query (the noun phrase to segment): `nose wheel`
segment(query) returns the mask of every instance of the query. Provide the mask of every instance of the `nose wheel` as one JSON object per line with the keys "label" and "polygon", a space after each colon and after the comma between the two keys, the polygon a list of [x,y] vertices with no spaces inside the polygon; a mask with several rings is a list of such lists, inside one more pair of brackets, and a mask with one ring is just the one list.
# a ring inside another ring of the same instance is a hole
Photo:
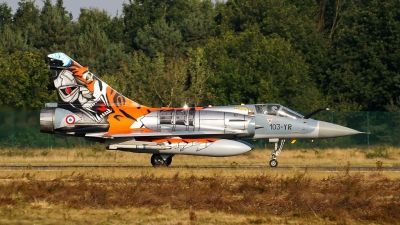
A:
{"label": "nose wheel", "polygon": [[285,139],[282,139],[280,142],[279,148],[278,149],[278,144],[279,140],[276,140],[275,144],[275,148],[273,152],[271,153],[270,157],[271,159],[269,163],[270,167],[277,167],[278,164],[277,157],[279,155],[283,148],[285,141]]}
{"label": "nose wheel", "polygon": [[272,167],[277,167],[278,163],[279,162],[275,159],[271,159],[273,160],[270,160],[269,165]]}

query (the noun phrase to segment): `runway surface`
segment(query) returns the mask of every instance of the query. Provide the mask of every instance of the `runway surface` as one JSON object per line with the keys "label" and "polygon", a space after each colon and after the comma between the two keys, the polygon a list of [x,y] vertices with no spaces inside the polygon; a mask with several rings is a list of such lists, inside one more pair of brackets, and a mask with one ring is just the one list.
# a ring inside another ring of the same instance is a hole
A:
{"label": "runway surface", "polygon": [[[303,170],[333,172],[350,170],[348,171],[387,171],[400,172],[400,166],[388,167],[380,167],[350,166],[351,167],[344,166],[340,167],[334,166],[319,167],[293,166],[279,166],[274,168],[267,166],[171,166],[167,167],[160,167],[160,169],[176,170],[180,169],[201,170],[213,169],[230,170],[275,170],[279,171],[286,170]],[[34,170],[59,170],[82,169],[109,168],[140,169],[144,169],[155,168],[152,166],[147,166],[125,165],[117,166],[119,165],[53,165],[0,165],[0,170],[5,170],[9,171],[16,170],[25,170],[29,169]]]}

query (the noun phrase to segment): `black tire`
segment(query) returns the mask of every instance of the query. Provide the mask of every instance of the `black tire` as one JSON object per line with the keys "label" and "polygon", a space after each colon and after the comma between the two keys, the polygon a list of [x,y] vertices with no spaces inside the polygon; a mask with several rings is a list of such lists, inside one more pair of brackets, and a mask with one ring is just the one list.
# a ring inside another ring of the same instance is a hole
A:
{"label": "black tire", "polygon": [[160,156],[162,155],[157,154],[153,154],[151,158],[151,164],[155,167],[162,166],[166,164],[166,163],[162,157]]}
{"label": "black tire", "polygon": [[269,163],[271,167],[277,167],[278,163],[278,161],[274,159],[272,159]]}

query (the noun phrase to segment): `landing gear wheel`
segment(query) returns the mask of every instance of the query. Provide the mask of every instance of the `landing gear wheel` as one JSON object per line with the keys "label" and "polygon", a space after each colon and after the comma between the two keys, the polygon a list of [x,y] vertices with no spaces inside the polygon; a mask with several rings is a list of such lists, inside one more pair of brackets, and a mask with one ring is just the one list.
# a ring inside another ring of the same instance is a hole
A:
{"label": "landing gear wheel", "polygon": [[173,155],[168,156],[168,158],[164,160],[165,156],[166,158],[165,154],[164,157],[158,154],[153,154],[151,158],[151,163],[154,167],[165,166],[169,166],[172,162],[172,157]]}
{"label": "landing gear wheel", "polygon": [[275,159],[272,159],[269,163],[271,167],[277,167],[278,163],[279,162]]}
{"label": "landing gear wheel", "polygon": [[156,167],[165,165],[166,163],[162,157],[162,156],[157,154],[153,154],[151,158],[151,164]]}

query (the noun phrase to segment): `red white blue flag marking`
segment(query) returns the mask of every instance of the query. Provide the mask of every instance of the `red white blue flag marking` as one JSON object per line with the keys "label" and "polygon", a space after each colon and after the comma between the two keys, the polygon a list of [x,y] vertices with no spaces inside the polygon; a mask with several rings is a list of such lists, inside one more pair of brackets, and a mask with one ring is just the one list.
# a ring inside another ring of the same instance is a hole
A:
{"label": "red white blue flag marking", "polygon": [[66,118],[66,122],[69,126],[70,125],[75,123],[75,117],[72,115],[68,115]]}

